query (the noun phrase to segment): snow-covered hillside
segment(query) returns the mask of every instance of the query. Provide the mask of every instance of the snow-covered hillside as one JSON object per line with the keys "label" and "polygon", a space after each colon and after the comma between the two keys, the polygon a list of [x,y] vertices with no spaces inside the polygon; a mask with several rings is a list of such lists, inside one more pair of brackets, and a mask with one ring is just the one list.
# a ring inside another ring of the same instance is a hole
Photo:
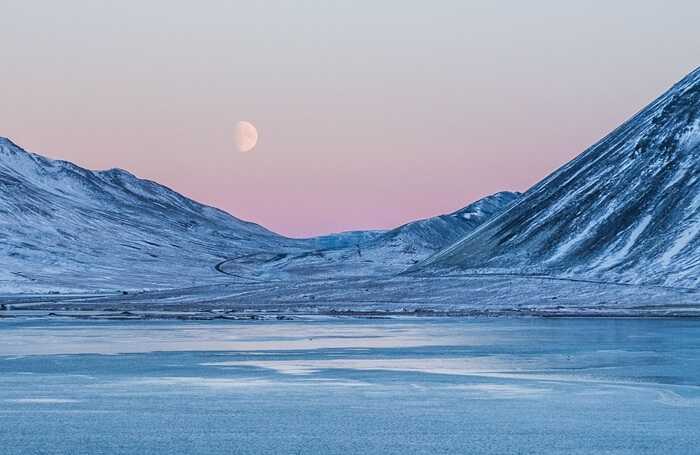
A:
{"label": "snow-covered hillside", "polygon": [[278,280],[399,273],[408,266],[448,245],[513,201],[516,194],[500,193],[473,204],[455,213],[410,223],[390,231],[359,231],[334,234],[308,239],[290,239],[276,234],[256,224],[240,220],[224,212],[198,203],[154,182],[140,179],[123,170],[91,171],[68,162],[48,159],[25,151],[7,139],[0,138],[0,293],[66,291],[164,289],[239,281]]}
{"label": "snow-covered hillside", "polygon": [[0,290],[7,292],[20,289],[113,289],[125,286],[132,288],[172,287],[192,285],[204,279],[222,279],[221,275],[214,270],[213,264],[228,257],[265,248],[292,248],[299,242],[281,237],[255,224],[237,219],[219,210],[199,204],[159,184],[137,178],[124,170],[90,171],[64,161],[51,160],[25,151],[7,139],[0,138]]}
{"label": "snow-covered hillside", "polygon": [[691,287],[700,287],[700,67],[643,110],[599,142],[525,193],[515,204],[457,243],[414,267],[416,271],[444,274],[446,269],[475,271],[494,270],[522,273],[546,273],[634,283],[651,283]]}
{"label": "snow-covered hillside", "polygon": [[289,239],[210,207],[204,206],[154,182],[142,180],[122,170],[90,171],[67,162],[52,160],[26,152],[7,139],[0,139],[0,293],[136,289],[170,289],[224,283],[286,282],[285,286],[307,287],[311,281],[323,281],[332,288],[334,281],[352,278],[383,280],[407,269],[427,275],[478,273],[538,274],[608,281],[700,288],[700,68],[615,131],[525,193],[497,193],[450,214],[413,222],[388,231],[356,231],[306,239]]}
{"label": "snow-covered hillside", "polygon": [[400,251],[413,251],[421,255],[437,251],[453,243],[472,231],[494,215],[502,211],[519,197],[521,193],[509,192],[500,192],[481,199],[455,212],[448,214],[408,223],[385,233],[376,239],[373,243],[390,246]]}
{"label": "snow-covered hillside", "polygon": [[234,276],[258,279],[289,280],[331,278],[358,276],[381,278],[399,273],[423,259],[449,245],[507,207],[518,198],[519,193],[501,192],[477,201],[456,212],[411,222],[388,231],[359,231],[336,234],[309,240],[315,248],[304,251],[284,251],[266,252],[233,259],[221,265],[221,270]]}

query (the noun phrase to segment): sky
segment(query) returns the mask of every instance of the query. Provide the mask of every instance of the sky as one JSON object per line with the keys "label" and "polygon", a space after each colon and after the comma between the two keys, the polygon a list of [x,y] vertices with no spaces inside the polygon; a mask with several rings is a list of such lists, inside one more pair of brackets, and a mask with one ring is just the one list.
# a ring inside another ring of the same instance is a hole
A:
{"label": "sky", "polygon": [[[96,169],[120,168],[166,185],[190,197],[289,236],[300,237],[347,230],[391,228],[411,220],[454,211],[479,198],[501,190],[524,191],[616,127],[700,64],[700,2],[693,0],[484,1],[450,0],[202,1],[0,0],[0,134],[33,152]],[[234,126],[240,119],[254,123],[260,138],[253,152],[239,153],[234,142]]]}

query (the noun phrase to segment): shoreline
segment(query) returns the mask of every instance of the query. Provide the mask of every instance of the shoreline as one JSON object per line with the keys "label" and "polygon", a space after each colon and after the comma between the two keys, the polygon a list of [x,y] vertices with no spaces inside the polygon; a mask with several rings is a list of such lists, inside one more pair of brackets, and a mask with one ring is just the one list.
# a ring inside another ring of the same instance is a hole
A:
{"label": "shoreline", "polygon": [[0,320],[63,319],[79,321],[176,321],[226,322],[255,321],[287,321],[310,322],[322,319],[370,319],[374,320],[391,319],[472,319],[506,318],[521,319],[533,318],[548,319],[667,319],[700,320],[700,308],[693,311],[636,311],[628,309],[595,311],[588,309],[551,310],[547,309],[504,309],[480,310],[476,309],[448,310],[419,309],[403,311],[397,310],[375,310],[377,311],[319,309],[315,311],[289,310],[285,311],[263,310],[259,309],[213,310],[180,309],[138,310],[110,310],[93,308],[69,309],[26,308],[22,309],[0,311]]}

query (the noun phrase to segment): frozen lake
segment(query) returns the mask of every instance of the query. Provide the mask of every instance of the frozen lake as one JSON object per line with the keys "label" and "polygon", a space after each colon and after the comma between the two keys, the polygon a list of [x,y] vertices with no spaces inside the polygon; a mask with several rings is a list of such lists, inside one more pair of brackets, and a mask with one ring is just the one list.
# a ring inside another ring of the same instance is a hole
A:
{"label": "frozen lake", "polygon": [[549,453],[572,454],[696,454],[700,445],[700,320],[687,319],[460,319],[456,318],[346,319],[319,318],[306,321],[184,322],[160,321],[85,321],[17,318],[0,320],[0,445],[3,454],[408,454],[464,454]]}

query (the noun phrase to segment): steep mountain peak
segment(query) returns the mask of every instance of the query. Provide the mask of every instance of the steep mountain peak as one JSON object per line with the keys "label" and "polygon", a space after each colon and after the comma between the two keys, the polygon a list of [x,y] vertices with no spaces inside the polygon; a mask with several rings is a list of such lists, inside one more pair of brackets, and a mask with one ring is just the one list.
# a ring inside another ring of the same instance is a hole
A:
{"label": "steep mountain peak", "polygon": [[530,189],[506,211],[493,218],[460,241],[423,262],[419,267],[424,270],[447,268],[502,270],[596,277],[612,281],[661,283],[672,285],[697,286],[700,282],[700,68],[691,73],[648,106],[596,144]]}
{"label": "steep mountain peak", "polygon": [[664,103],[662,108],[653,110],[654,114],[651,118],[651,124],[637,142],[634,148],[634,157],[642,154],[658,152],[664,154],[683,153],[693,148],[700,140],[700,67],[673,87],[663,99]]}
{"label": "steep mountain peak", "polygon": [[15,158],[22,157],[29,159],[33,155],[24,150],[8,138],[0,136],[0,166],[7,165],[9,164],[8,160],[11,158]]}
{"label": "steep mountain peak", "polygon": [[0,147],[19,148],[13,141],[6,137],[0,136]]}

